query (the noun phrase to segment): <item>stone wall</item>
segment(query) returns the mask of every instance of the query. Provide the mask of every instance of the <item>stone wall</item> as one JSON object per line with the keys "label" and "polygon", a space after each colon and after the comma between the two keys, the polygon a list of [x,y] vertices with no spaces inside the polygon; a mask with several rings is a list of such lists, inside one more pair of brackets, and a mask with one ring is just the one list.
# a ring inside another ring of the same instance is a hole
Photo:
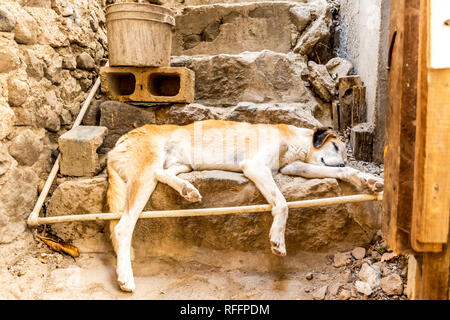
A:
{"label": "stone wall", "polygon": [[[104,0],[0,0],[0,204],[0,244],[11,242],[24,232],[26,218],[33,208],[39,190],[43,185],[57,154],[57,138],[70,128],[95,79],[99,66],[106,61],[107,40],[105,31]],[[7,223],[9,228],[3,228]]]}
{"label": "stone wall", "polygon": [[354,73],[360,75],[367,89],[367,114],[369,123],[374,124],[375,128],[373,158],[377,162],[383,162],[383,156],[385,133],[385,108],[387,101],[387,62],[389,27],[389,18],[390,0],[341,0],[340,9],[339,56],[350,60],[354,66]]}

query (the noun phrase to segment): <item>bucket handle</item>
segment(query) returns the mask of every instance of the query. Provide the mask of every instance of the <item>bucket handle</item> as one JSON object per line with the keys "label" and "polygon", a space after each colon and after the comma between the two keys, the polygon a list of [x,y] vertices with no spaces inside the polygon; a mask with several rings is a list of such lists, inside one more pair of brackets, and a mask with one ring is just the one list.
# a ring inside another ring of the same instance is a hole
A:
{"label": "bucket handle", "polygon": [[[154,22],[165,23],[171,25],[173,27],[175,26],[174,22],[168,21],[164,21],[153,19],[145,18],[133,18],[133,20],[153,21]],[[113,21],[126,20],[131,20],[128,18],[119,18],[115,19],[112,19],[107,22],[109,22]]]}
{"label": "bucket handle", "polygon": [[[142,18],[134,17],[131,19],[136,20],[145,20],[149,21],[166,23],[175,26],[175,18],[172,16],[155,12],[152,12],[153,15],[161,16],[161,20],[159,20],[148,18]],[[106,13],[107,21],[112,21],[129,19],[131,18],[108,18],[108,14],[109,15],[113,13]],[[130,11],[125,11],[128,13],[143,13],[140,11],[132,10]]]}

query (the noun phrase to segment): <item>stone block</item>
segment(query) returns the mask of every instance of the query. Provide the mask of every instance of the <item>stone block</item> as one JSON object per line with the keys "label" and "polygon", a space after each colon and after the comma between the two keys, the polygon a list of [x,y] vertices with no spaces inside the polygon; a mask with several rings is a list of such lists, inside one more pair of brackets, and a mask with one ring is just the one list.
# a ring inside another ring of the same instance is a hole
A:
{"label": "stone block", "polygon": [[[266,250],[270,253],[268,236],[272,220],[272,215],[268,212],[259,214],[252,213],[201,217],[141,219],[137,223],[133,238],[133,246],[138,257],[148,256],[151,247],[161,250],[174,243],[220,250],[241,250],[245,251]],[[367,229],[368,238],[354,217],[360,217],[368,214],[369,208],[353,204],[328,207],[320,207],[289,210],[289,217],[286,230],[287,251],[289,255],[299,250],[320,251],[331,249],[342,250],[351,249],[355,243],[364,243],[369,240],[379,227]],[[265,204],[265,200],[253,183],[240,173],[212,170],[183,173],[178,176],[190,182],[199,190],[203,197],[200,203],[190,203],[179,195],[174,189],[163,183],[158,183],[144,209],[146,211],[220,207],[259,204]],[[92,178],[63,178],[50,200],[47,212],[47,216],[98,213],[102,210],[108,210],[106,203],[107,175],[103,174]],[[329,197],[353,193],[354,189],[348,190],[346,186],[333,179],[306,179],[279,174],[274,174],[274,180],[288,201]],[[75,242],[87,236],[87,223],[80,224],[79,230],[74,225],[54,224],[54,230],[63,238],[72,238]]]}
{"label": "stone block", "polygon": [[58,139],[60,152],[61,152],[60,171],[61,174],[71,176],[91,176],[97,174],[105,164],[105,159],[99,159],[97,152],[97,150],[102,143],[107,133],[107,127],[83,126],[78,126],[65,133]]}
{"label": "stone block", "polygon": [[312,92],[305,85],[303,79],[308,73],[307,63],[297,55],[292,53],[285,54],[266,50],[257,52],[246,52],[235,55],[228,54],[172,57],[172,66],[189,68],[195,72],[195,98],[197,102],[210,106],[222,106],[226,107],[235,105],[242,101],[258,103],[275,102],[290,102],[307,103],[313,105],[318,104]]}
{"label": "stone block", "polygon": [[145,102],[190,103],[194,101],[195,80],[195,76],[194,72],[186,68],[174,68],[170,67],[152,68],[122,67],[103,67],[100,72],[102,83],[102,90],[110,98],[124,102],[130,101]]}

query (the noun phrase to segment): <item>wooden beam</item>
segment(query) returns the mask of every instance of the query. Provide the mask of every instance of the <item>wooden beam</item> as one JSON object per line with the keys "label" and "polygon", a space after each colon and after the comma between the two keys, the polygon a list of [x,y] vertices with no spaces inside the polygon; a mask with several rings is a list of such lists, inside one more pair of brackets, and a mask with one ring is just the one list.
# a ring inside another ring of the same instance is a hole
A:
{"label": "wooden beam", "polygon": [[450,69],[431,69],[429,60],[431,56],[430,51],[430,0],[421,2],[420,18],[418,88],[417,114],[416,129],[417,135],[415,147],[414,202],[412,217],[412,224],[411,241],[413,249],[418,252],[442,252],[442,244],[446,244],[448,237],[450,205],[450,171],[441,169],[446,167],[450,153]]}
{"label": "wooden beam", "polygon": [[415,129],[417,92],[418,54],[419,14],[420,0],[396,0],[391,2],[390,46],[388,95],[389,99],[386,111],[385,177],[385,192],[382,225],[383,234],[392,249],[398,252],[412,252],[410,242],[411,218],[413,195]]}

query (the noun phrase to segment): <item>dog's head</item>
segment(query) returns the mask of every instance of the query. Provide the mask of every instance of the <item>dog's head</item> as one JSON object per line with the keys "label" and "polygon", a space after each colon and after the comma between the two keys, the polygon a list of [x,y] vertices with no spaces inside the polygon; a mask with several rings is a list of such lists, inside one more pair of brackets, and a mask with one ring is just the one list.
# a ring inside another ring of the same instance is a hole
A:
{"label": "dog's head", "polygon": [[315,127],[313,135],[313,142],[310,154],[308,159],[308,163],[319,165],[329,166],[336,167],[344,167],[346,163],[346,150],[345,145],[330,128],[324,127]]}

